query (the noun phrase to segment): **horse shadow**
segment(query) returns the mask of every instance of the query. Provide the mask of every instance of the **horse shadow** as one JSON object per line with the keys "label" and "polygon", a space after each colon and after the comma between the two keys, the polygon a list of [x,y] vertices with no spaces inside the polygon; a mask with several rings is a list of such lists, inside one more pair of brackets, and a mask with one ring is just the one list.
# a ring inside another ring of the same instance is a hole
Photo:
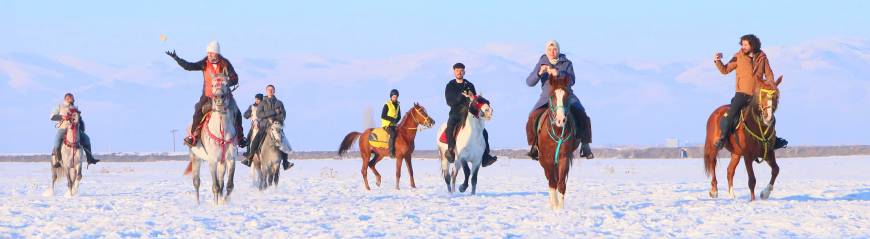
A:
{"label": "horse shadow", "polygon": [[854,193],[853,193],[833,198],[823,198],[815,197],[808,195],[798,195],[790,196],[782,198],[774,199],[780,201],[870,201],[870,188],[857,189]]}

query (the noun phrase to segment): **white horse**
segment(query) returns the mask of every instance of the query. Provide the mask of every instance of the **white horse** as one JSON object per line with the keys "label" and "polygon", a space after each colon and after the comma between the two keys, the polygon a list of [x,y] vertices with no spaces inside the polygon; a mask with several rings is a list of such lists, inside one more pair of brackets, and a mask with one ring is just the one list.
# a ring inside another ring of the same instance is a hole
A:
{"label": "white horse", "polygon": [[195,190],[197,203],[199,203],[200,169],[201,160],[207,161],[212,177],[212,190],[215,204],[222,204],[229,200],[230,195],[234,187],[234,179],[235,161],[238,153],[237,149],[236,134],[234,125],[235,118],[234,109],[235,105],[231,100],[226,82],[221,80],[214,80],[212,86],[211,111],[204,116],[206,123],[201,132],[201,137],[196,146],[190,148],[190,164],[184,174],[193,172],[193,183]]}
{"label": "white horse", "polygon": [[[446,129],[446,123],[443,123],[436,134],[436,140],[441,161],[441,170],[449,192],[452,193],[456,191],[456,178],[460,167],[462,168],[465,176],[464,182],[459,189],[460,192],[465,192],[468,186],[469,176],[471,173],[472,195],[476,194],[476,189],[478,172],[482,163],[482,158],[486,146],[483,134],[484,127],[484,123],[492,118],[492,109],[488,101],[484,98],[476,95],[470,104],[468,116],[467,114],[463,128],[459,130],[456,136],[455,160],[451,169],[451,164],[446,157],[446,153],[448,145],[440,141],[440,137]],[[472,165],[470,169],[468,165],[469,161]]]}
{"label": "white horse", "polygon": [[258,153],[254,158],[251,169],[256,172],[257,177],[256,184],[259,190],[264,190],[270,186],[277,186],[279,179],[281,162],[280,153],[283,152],[289,154],[293,151],[283,134],[283,124],[276,122],[270,120],[265,130],[265,136]]}
{"label": "white horse", "polygon": [[[78,127],[80,118],[78,111],[72,108],[64,115],[64,121],[67,121],[66,132],[61,146],[60,155],[54,155],[51,160],[52,164],[51,186],[45,193],[46,197],[54,194],[54,188],[58,177],[66,176],[68,183],[68,191],[65,196],[71,197],[77,195],[80,182],[82,178],[82,163],[85,153],[79,141],[79,131]],[[54,167],[56,162],[60,162],[60,167]]]}

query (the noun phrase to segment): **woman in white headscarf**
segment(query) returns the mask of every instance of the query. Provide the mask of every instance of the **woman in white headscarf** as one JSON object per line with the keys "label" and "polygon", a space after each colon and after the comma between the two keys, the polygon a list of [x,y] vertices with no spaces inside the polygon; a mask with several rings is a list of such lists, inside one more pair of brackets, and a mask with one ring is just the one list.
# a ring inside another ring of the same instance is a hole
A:
{"label": "woman in white headscarf", "polygon": [[[537,136],[535,127],[537,118],[545,111],[548,103],[548,93],[551,85],[548,82],[549,77],[566,76],[569,78],[569,85],[573,86],[575,82],[575,76],[572,62],[565,57],[560,51],[559,43],[554,40],[549,40],[545,47],[545,53],[540,57],[533,70],[527,78],[526,82],[528,86],[533,87],[541,82],[542,93],[529,116],[526,127],[528,144],[532,146],[528,155],[536,161],[538,156],[538,151],[536,146]],[[578,98],[574,95],[573,90],[569,88],[567,93],[572,115],[576,120],[578,130],[576,136],[581,140],[581,156],[590,159],[594,157],[589,144],[591,141],[591,122]]]}

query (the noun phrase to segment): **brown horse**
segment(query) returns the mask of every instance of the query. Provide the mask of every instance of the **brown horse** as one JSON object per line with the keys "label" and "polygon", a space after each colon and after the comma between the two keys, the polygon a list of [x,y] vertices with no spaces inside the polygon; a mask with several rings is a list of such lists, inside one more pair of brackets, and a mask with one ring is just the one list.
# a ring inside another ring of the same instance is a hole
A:
{"label": "brown horse", "polygon": [[[396,170],[396,189],[399,189],[402,160],[406,162],[409,175],[410,175],[410,186],[416,189],[411,161],[411,157],[415,148],[414,142],[419,125],[428,128],[434,126],[434,120],[428,116],[425,108],[416,102],[413,107],[406,112],[400,123],[397,125],[395,146]],[[380,187],[381,181],[381,176],[376,168],[376,164],[386,156],[389,155],[389,149],[373,147],[367,140],[372,132],[373,128],[369,128],[362,132],[351,132],[345,136],[339,148],[338,153],[340,156],[345,155],[355,140],[360,138],[359,143],[360,154],[362,159],[362,167],[361,171],[364,181],[365,190],[370,190],[367,175],[367,168],[372,170],[376,177],[376,185]]]}
{"label": "brown horse", "polygon": [[[755,200],[755,189],[756,179],[753,169],[752,161],[759,158],[765,160],[771,168],[771,177],[768,185],[761,193],[762,200],[768,198],[779,172],[779,167],[776,161],[773,145],[776,140],[774,127],[775,123],[774,113],[778,105],[779,93],[777,87],[782,81],[781,75],[773,86],[762,83],[760,88],[755,93],[751,101],[741,113],[738,126],[729,138],[729,143],[724,146],[731,154],[731,160],[727,169],[728,191],[730,197],[734,199],[733,186],[733,177],[742,155],[749,178],[748,183],[751,195],[750,201]],[[716,174],[716,169],[718,150],[715,146],[716,141],[720,138],[721,134],[719,125],[724,115],[731,106],[723,105],[716,109],[709,117],[706,128],[707,132],[704,150],[704,164],[706,174],[712,178],[709,194],[711,198],[718,198],[718,192]]]}
{"label": "brown horse", "polygon": [[536,126],[538,136],[537,146],[539,150],[539,162],[543,169],[549,185],[550,205],[551,209],[561,209],[564,205],[564,197],[569,169],[572,163],[574,151],[578,148],[580,140],[575,137],[575,124],[567,107],[570,107],[567,102],[569,98],[567,95],[569,84],[569,79],[563,76],[548,80],[550,86],[548,110],[538,118],[539,126]]}

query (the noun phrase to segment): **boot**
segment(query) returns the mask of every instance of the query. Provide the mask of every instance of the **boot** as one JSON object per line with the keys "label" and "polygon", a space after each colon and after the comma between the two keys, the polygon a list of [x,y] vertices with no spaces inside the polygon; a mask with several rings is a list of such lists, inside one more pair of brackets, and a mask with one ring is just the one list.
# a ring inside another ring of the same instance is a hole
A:
{"label": "boot", "polygon": [[390,136],[389,143],[389,152],[391,157],[394,158],[395,158],[395,149],[396,151],[395,142],[395,136],[391,137]]}
{"label": "boot", "polygon": [[244,165],[248,167],[251,167],[251,159],[250,159],[246,157],[240,162],[243,166]]}
{"label": "boot", "polygon": [[185,145],[187,145],[189,147],[194,147],[196,145],[196,141],[194,136],[190,135],[192,136],[185,137],[184,140]]}
{"label": "boot", "polygon": [[582,143],[581,148],[581,153],[580,157],[583,157],[587,159],[593,159],[594,157],[594,155],[591,150],[589,143]]}
{"label": "boot", "polygon": [[528,158],[529,157],[533,160],[538,161],[538,149],[536,144],[533,144],[530,149],[530,150],[527,154]]}
{"label": "boot", "polygon": [[726,116],[720,122],[720,133],[721,131],[720,137],[715,144],[716,150],[720,150],[725,147],[725,146],[728,142],[728,139],[731,132],[730,121],[730,117]]}
{"label": "boot", "polygon": [[100,161],[102,160],[96,159],[95,159],[92,154],[90,149],[89,148],[85,148],[85,152],[87,160],[87,164],[88,166],[92,164],[96,164]]}
{"label": "boot", "polygon": [[783,138],[780,138],[778,136],[774,144],[774,150],[777,149],[786,148],[788,143],[788,141]]}
{"label": "boot", "polygon": [[238,144],[240,148],[244,148],[248,146],[248,144],[247,140],[243,137],[239,137],[238,142],[239,142]]}
{"label": "boot", "polygon": [[288,161],[288,154],[283,152],[280,152],[280,156],[282,160],[282,166],[285,171],[288,170],[294,166],[294,164]]}
{"label": "boot", "polygon": [[448,146],[448,148],[446,152],[445,151],[445,155],[449,163],[454,163],[455,159],[455,146]]}

